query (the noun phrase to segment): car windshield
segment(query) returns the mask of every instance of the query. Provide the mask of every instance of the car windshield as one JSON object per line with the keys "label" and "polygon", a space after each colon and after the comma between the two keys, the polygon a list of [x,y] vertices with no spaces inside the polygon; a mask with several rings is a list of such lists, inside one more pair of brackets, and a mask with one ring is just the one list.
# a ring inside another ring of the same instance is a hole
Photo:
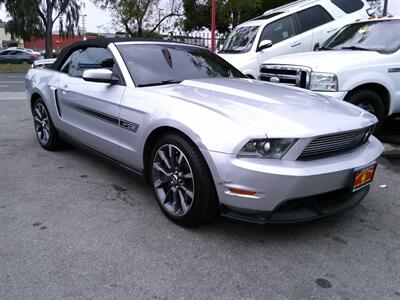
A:
{"label": "car windshield", "polygon": [[221,53],[244,53],[250,51],[255,39],[257,33],[260,27],[257,26],[248,26],[242,27],[237,28],[229,35],[220,52]]}
{"label": "car windshield", "polygon": [[206,49],[192,46],[175,44],[161,43],[157,44],[123,44],[117,46],[120,51],[130,73],[134,81],[136,86],[140,87],[156,85],[171,84],[178,83],[184,80],[193,79],[222,77],[239,78],[246,78],[243,74],[227,62],[215,54]]}
{"label": "car windshield", "polygon": [[400,20],[383,20],[378,22],[364,22],[348,25],[341,30],[334,36],[327,40],[327,42],[320,48],[323,50],[352,50],[373,51],[377,51],[381,53],[392,53],[396,51],[400,48]]}

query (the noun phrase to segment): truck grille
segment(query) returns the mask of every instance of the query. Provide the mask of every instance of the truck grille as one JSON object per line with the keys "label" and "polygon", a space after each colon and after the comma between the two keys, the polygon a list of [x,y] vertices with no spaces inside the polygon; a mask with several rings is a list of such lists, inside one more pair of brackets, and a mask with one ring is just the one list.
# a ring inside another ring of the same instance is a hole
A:
{"label": "truck grille", "polygon": [[373,127],[368,127],[362,129],[341,133],[329,135],[318,137],[312,140],[309,145],[305,148],[300,156],[299,156],[298,160],[314,159],[317,157],[335,154],[339,152],[348,151],[356,148],[362,145],[367,142],[373,130]]}
{"label": "truck grille", "polygon": [[276,83],[280,83],[303,88],[308,88],[309,84],[309,78],[311,73],[311,69],[306,67],[299,66],[279,65],[270,65],[266,64],[261,66],[260,71],[260,80],[264,81]]}

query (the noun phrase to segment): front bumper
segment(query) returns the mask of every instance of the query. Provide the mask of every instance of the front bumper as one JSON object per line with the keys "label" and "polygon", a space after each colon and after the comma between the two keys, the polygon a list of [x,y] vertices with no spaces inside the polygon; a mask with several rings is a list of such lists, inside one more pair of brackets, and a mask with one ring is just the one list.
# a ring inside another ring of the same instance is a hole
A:
{"label": "front bumper", "polygon": [[[236,156],[202,150],[210,168],[216,187],[223,213],[234,217],[232,212],[246,216],[260,216],[267,221],[273,221],[274,212],[281,211],[283,204],[293,200],[313,198],[327,199],[331,196],[344,199],[340,205],[327,211],[320,211],[316,214],[312,213],[309,215],[300,215],[296,218],[292,217],[285,218],[280,217],[281,222],[295,222],[331,214],[351,208],[363,199],[368,192],[365,188],[356,193],[348,193],[349,182],[354,169],[371,164],[383,153],[383,145],[374,137],[370,137],[369,142],[361,147],[349,152],[327,158],[307,161],[294,161],[267,159],[242,158],[238,159]],[[244,195],[232,193],[230,188],[256,192],[256,195]]]}

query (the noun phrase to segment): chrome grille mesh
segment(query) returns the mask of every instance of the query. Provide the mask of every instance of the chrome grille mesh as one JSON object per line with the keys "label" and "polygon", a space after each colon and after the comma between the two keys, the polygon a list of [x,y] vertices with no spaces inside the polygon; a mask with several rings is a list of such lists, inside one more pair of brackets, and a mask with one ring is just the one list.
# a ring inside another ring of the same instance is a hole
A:
{"label": "chrome grille mesh", "polygon": [[366,142],[372,133],[373,127],[369,127],[358,130],[335,134],[318,137],[311,141],[309,145],[305,148],[301,154],[298,159],[302,160],[307,159],[313,159],[320,156],[328,155],[348,150],[354,149],[360,146]]}
{"label": "chrome grille mesh", "polygon": [[311,69],[306,67],[298,66],[278,65],[274,65],[266,64],[261,66],[260,71],[260,79],[263,81],[278,83],[295,86],[303,88],[308,88],[309,80],[310,72],[311,74]]}

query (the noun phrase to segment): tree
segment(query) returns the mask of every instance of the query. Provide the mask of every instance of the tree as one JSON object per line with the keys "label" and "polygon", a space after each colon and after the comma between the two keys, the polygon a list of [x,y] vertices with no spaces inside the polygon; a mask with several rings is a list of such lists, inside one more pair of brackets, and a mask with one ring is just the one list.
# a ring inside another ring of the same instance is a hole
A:
{"label": "tree", "polygon": [[[145,35],[152,35],[160,27],[163,22],[172,17],[176,17],[181,16],[181,4],[179,0],[170,0],[167,6],[170,9],[162,9],[160,5],[160,0],[93,0],[96,4],[104,9],[108,9],[112,12],[114,19],[115,26],[122,26],[128,35],[132,37],[136,36],[141,37]],[[161,15],[161,11],[167,11],[166,14]]]}
{"label": "tree", "polygon": [[[219,32],[227,32],[241,23],[251,19],[262,14],[269,9],[277,7],[295,0],[267,0],[269,1],[261,0],[217,0],[217,12],[216,27]],[[206,28],[210,29],[211,25],[211,0],[203,1],[205,0],[183,0],[183,6],[185,14],[185,19],[183,22],[183,27],[185,31],[199,30],[203,28]]]}
{"label": "tree", "polygon": [[45,36],[46,52],[46,58],[51,58],[53,49],[52,40],[52,34],[54,23],[58,21],[60,25],[60,34],[68,36],[74,34],[79,25],[80,0],[0,0],[0,4],[4,3],[6,9],[11,19],[6,25],[6,31],[10,33],[25,40],[29,40],[33,37],[40,37]]}

